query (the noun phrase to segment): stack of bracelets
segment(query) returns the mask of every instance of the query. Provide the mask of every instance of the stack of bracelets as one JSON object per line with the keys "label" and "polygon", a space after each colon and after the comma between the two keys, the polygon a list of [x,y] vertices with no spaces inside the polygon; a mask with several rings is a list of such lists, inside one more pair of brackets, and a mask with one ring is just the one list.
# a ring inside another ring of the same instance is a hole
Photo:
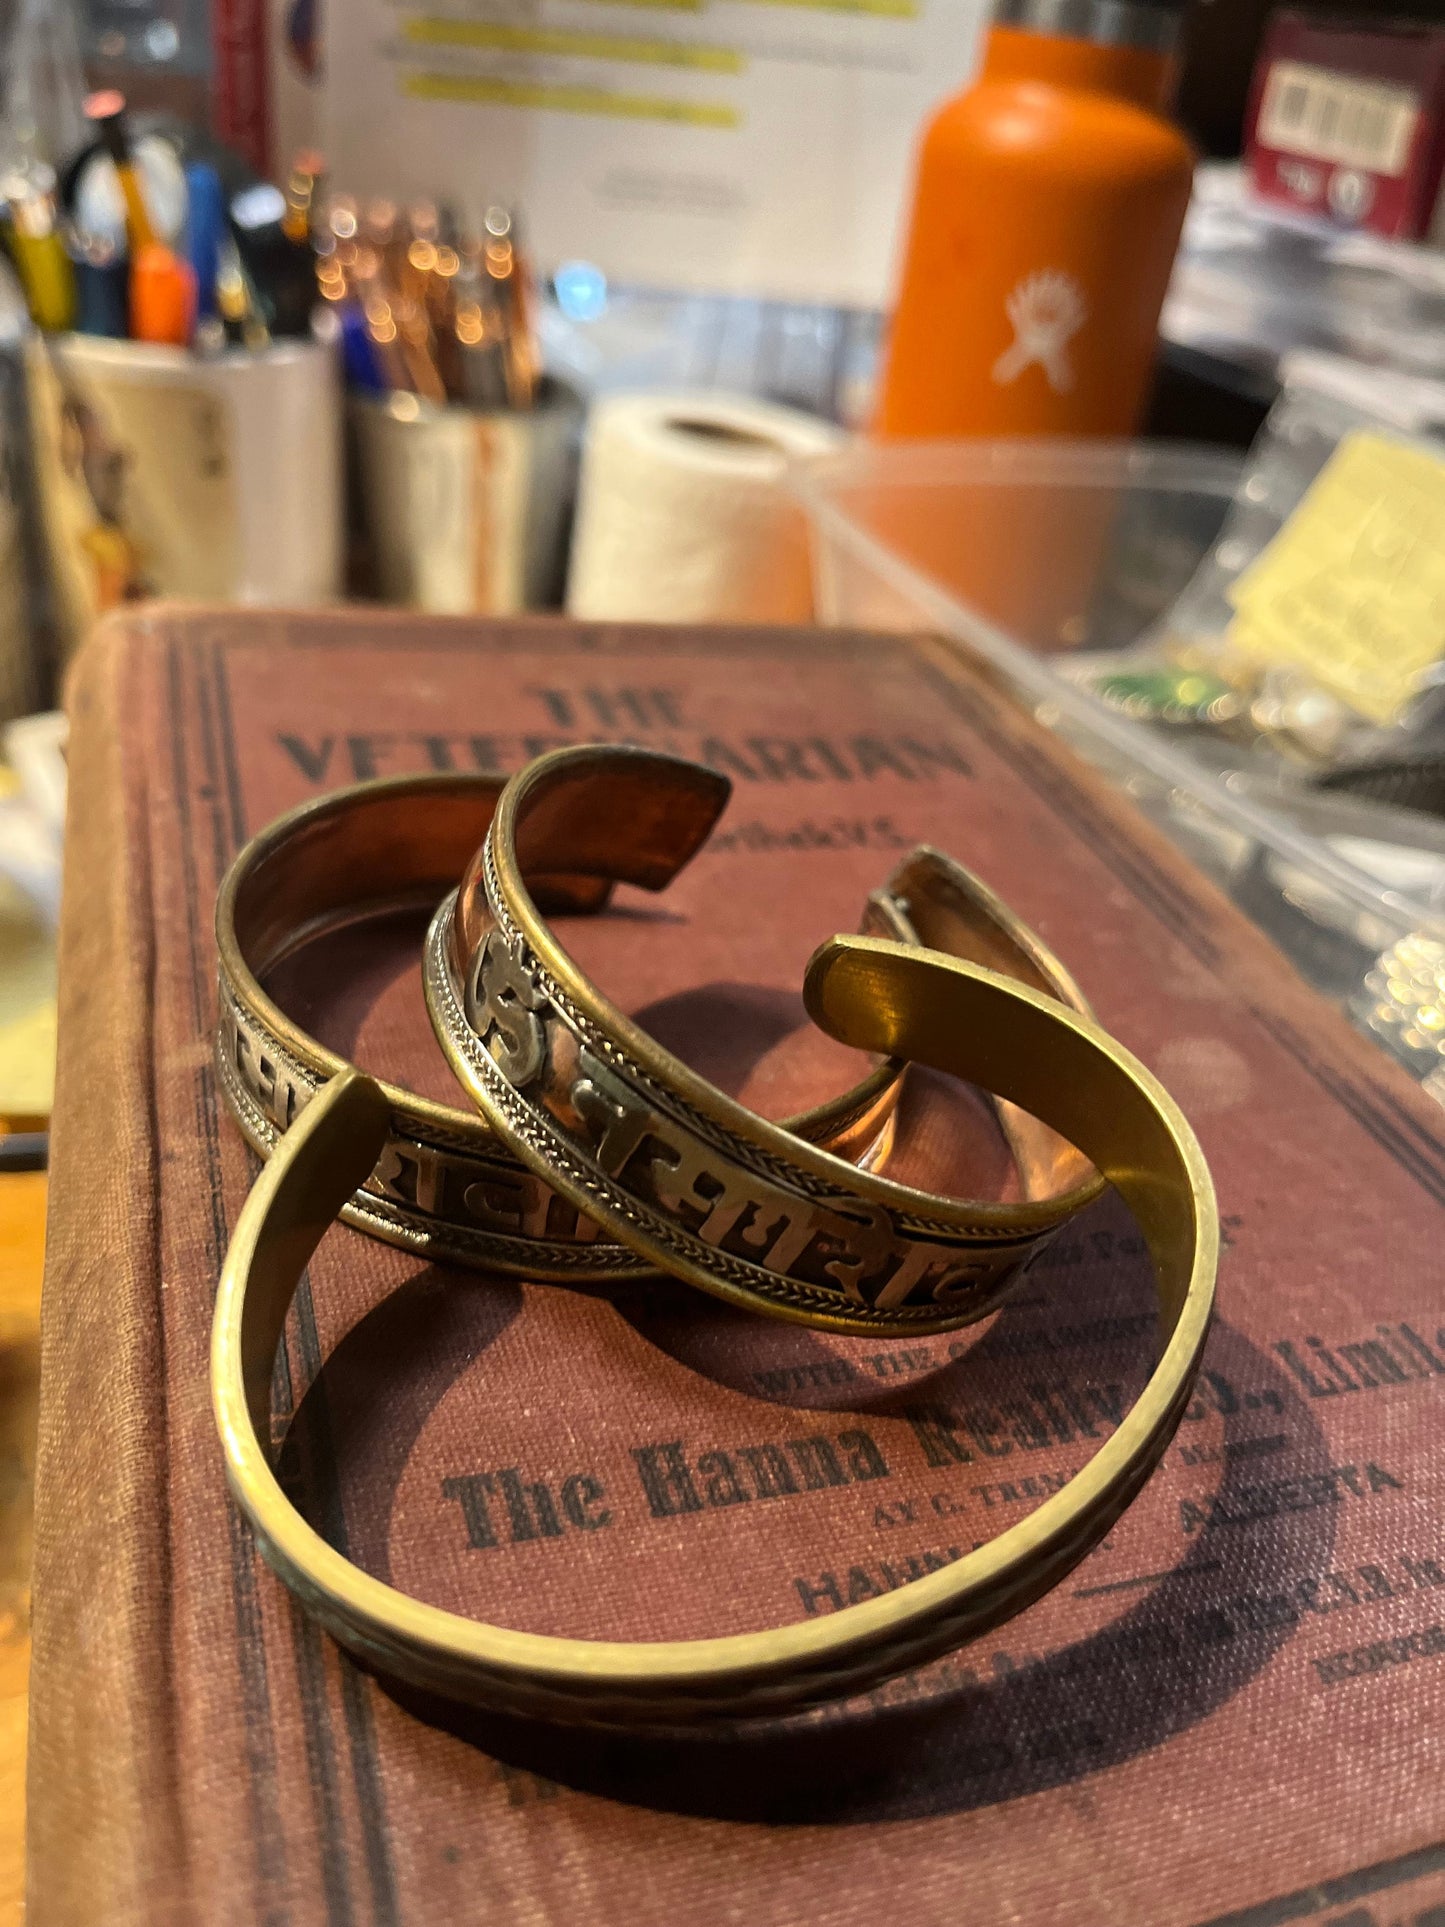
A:
{"label": "stack of bracelets", "polygon": [[[982,884],[940,851],[916,849],[863,907],[861,936],[834,936],[811,957],[803,987],[808,1014],[826,1034],[877,1059],[856,1089],[783,1123],[763,1120],[672,1056],[599,993],[559,943],[548,915],[603,912],[616,882],[662,891],[706,841],[730,795],[725,777],[648,750],[598,746],[553,751],[510,780],[438,775],[365,784],[292,811],[241,852],[220,891],[218,1073],[230,1109],[265,1164],[238,1219],[219,1286],[212,1339],[212,1395],[232,1491],[277,1575],[337,1640],[369,1664],[416,1687],[491,1709],[604,1726],[675,1726],[785,1712],[872,1686],[993,1628],[1047,1592],[1099,1543],[1160,1461],[1191,1395],[1212,1308],[1219,1235],[1211,1179],[1191,1127],[1156,1078],[1099,1026],[1063,965]],[[968,1325],[993,1311],[1050,1238],[1111,1184],[1132,1211],[1153,1263],[1160,1336],[1157,1366],[1129,1415],[1080,1471],[1025,1519],[943,1569],[824,1617],[755,1633],[682,1641],[594,1641],[507,1630],[425,1604],[364,1573],[312,1529],[283,1492],[269,1451],[271,1382],[286,1315],[311,1254],[335,1218],[429,1258],[543,1280],[621,1281],[663,1273],[759,1314],[841,1333],[912,1336]],[[262,987],[282,959],[323,932],[400,908],[433,910],[422,970],[432,1027],[471,1107],[452,1109],[365,1076],[298,1028]],[[917,1191],[885,1175],[899,1093],[909,1063],[965,1078],[990,1095],[1019,1174],[1019,1202],[967,1201]]]}

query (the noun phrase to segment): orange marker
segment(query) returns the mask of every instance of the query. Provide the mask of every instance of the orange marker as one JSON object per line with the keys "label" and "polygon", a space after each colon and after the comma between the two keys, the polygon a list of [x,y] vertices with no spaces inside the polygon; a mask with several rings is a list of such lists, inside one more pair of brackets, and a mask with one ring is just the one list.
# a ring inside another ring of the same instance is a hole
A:
{"label": "orange marker", "polygon": [[189,343],[195,323],[197,284],[193,270],[167,247],[153,243],[140,249],[132,259],[130,282],[130,327],[133,340],[184,346]]}

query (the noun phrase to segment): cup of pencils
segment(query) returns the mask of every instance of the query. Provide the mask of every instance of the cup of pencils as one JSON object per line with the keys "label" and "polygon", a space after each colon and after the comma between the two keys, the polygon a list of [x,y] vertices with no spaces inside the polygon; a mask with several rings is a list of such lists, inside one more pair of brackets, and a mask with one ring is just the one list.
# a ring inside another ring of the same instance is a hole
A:
{"label": "cup of pencils", "polygon": [[86,139],[59,169],[22,156],[0,180],[5,244],[34,324],[26,354],[31,450],[47,559],[57,658],[64,660],[105,609],[148,594],[262,604],[331,601],[343,590],[344,542],[339,358],[334,345],[312,337],[317,298],[310,222],[321,179],[319,157],[302,157],[285,188],[255,178],[236,157],[192,134],[136,133],[121,94],[107,89],[85,100]]}
{"label": "cup of pencils", "polygon": [[348,421],[367,586],[383,600],[435,612],[509,613],[558,605],[561,599],[582,425],[582,404],[570,388],[541,373],[531,278],[510,211],[491,206],[475,232],[464,232],[444,209],[337,195],[329,202],[318,238],[318,284],[340,343],[349,392]]}

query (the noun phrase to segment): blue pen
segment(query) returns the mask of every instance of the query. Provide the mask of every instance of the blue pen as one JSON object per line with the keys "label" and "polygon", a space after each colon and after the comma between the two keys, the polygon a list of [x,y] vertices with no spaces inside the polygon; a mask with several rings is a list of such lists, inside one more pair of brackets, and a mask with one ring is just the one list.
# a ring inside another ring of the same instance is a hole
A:
{"label": "blue pen", "polygon": [[216,169],[206,162],[192,161],[186,165],[187,210],[185,228],[186,252],[196,277],[198,317],[205,318],[215,316],[218,310],[216,289],[221,245],[228,232],[224,190]]}
{"label": "blue pen", "polygon": [[377,395],[386,392],[387,387],[366,322],[365,316],[359,304],[350,300],[339,303],[337,312],[340,329],[343,369],[347,386],[358,393]]}

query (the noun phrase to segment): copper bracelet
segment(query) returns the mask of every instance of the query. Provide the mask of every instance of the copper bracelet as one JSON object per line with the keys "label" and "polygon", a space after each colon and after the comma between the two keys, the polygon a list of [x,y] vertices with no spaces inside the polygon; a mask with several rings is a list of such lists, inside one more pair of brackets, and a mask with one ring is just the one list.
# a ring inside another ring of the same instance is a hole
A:
{"label": "copper bracelet", "polygon": [[[503,778],[437,773],[364,783],[303,805],[274,821],[239,853],[222,883],[215,912],[219,967],[216,1063],[222,1094],[248,1141],[265,1157],[322,1086],[349,1066],[287,1016],[263,987],[268,974],[289,954],[325,932],[378,915],[412,909],[428,914],[455,884],[487,833]],[[472,1109],[458,1110],[383,1083],[392,1123],[373,1172],[341,1210],[345,1221],[373,1236],[432,1259],[544,1279],[639,1277],[653,1270],[514,1156]],[[874,1153],[892,1118],[901,1070],[881,1061],[855,1088],[788,1121],[783,1128],[857,1159]],[[596,911],[606,902],[613,880],[636,870],[626,826],[619,824],[587,844],[585,876],[567,867],[538,884],[538,895],[555,912]],[[647,810],[666,817],[676,799],[676,782],[667,767],[657,766],[642,785]],[[654,887],[663,887],[692,851],[679,844],[673,862],[649,868]],[[882,904],[872,912],[877,927],[896,935],[896,913]]]}
{"label": "copper bracelet", "polygon": [[[728,785],[714,771],[642,750],[600,746],[558,750],[511,779],[454,904],[442,906],[428,935],[423,978],[431,1019],[452,1066],[498,1134],[525,1163],[655,1267],[751,1310],[852,1333],[936,1331],[963,1325],[985,1315],[1056,1230],[1097,1194],[1099,1182],[1082,1162],[1055,1161],[1061,1180],[1024,1203],[961,1201],[920,1192],[846,1163],[744,1108],[664,1050],[601,995],[566,954],[541,913],[530,880],[553,873],[562,857],[582,875],[600,870],[608,824],[627,820],[633,882],[656,888],[702,843],[727,797]],[[1079,1002],[1077,990],[1005,908],[972,879],[959,903],[970,902],[998,952],[1010,944],[1035,984]],[[673,770],[674,804],[664,815],[647,807],[660,763]],[[960,909],[956,942],[968,926]]]}

